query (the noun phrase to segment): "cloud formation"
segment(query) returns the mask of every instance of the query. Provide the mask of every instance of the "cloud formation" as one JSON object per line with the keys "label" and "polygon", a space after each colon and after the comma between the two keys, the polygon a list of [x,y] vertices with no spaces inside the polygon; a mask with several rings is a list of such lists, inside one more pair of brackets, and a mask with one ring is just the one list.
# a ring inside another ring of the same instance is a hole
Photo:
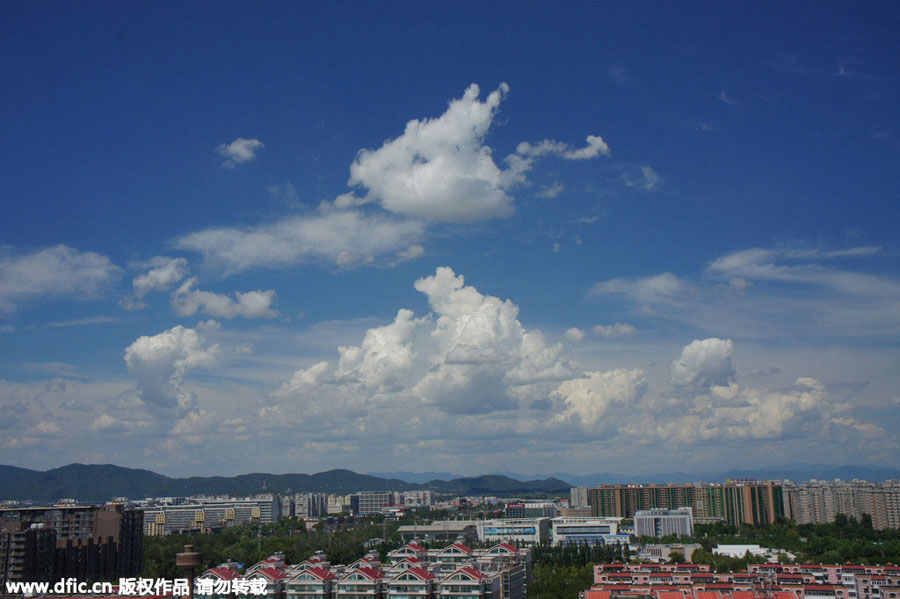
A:
{"label": "cloud formation", "polygon": [[152,336],[141,336],[126,348],[124,357],[128,371],[137,383],[138,393],[142,400],[148,404],[162,408],[172,408],[177,406],[185,409],[191,406],[194,400],[192,395],[182,389],[182,381],[188,371],[198,368],[210,368],[217,362],[220,352],[218,345],[208,346],[196,330],[179,326]]}
{"label": "cloud formation", "polygon": [[264,144],[256,139],[237,138],[230,143],[224,143],[217,146],[216,151],[219,156],[223,158],[223,165],[227,168],[234,168],[239,164],[249,162],[255,159],[257,150],[264,148]]}
{"label": "cloud formation", "polygon": [[230,275],[256,268],[282,268],[310,262],[317,262],[345,267],[373,263],[382,258],[403,258],[410,255],[416,255],[425,231],[424,225],[420,221],[404,220],[352,210],[325,209],[310,214],[293,216],[268,224],[250,227],[211,228],[179,237],[173,242],[178,248],[199,252],[207,264]]}
{"label": "cloud formation", "polygon": [[235,292],[234,300],[226,295],[197,289],[198,277],[192,277],[186,281],[172,294],[171,303],[174,310],[179,316],[193,316],[199,312],[218,318],[230,319],[235,317],[252,318],[273,318],[279,315],[272,307],[276,299],[276,292],[272,289],[264,291],[260,290],[245,292]]}
{"label": "cloud formation", "polygon": [[9,247],[0,247],[0,312],[11,312],[24,301],[49,296],[70,296],[78,298],[89,298],[95,296],[114,280],[120,269],[106,257],[93,252],[83,252],[64,245],[59,245],[27,253],[19,252]]}
{"label": "cloud formation", "polygon": [[132,310],[147,307],[142,301],[145,295],[153,291],[166,291],[185,277],[189,271],[186,258],[171,258],[158,256],[140,266],[150,269],[136,277],[132,280],[133,293],[122,300],[121,305],[127,309]]}
{"label": "cloud formation", "polygon": [[546,140],[533,145],[525,141],[518,145],[516,153],[504,159],[506,168],[500,168],[494,161],[491,148],[483,144],[501,102],[510,89],[504,82],[482,102],[479,98],[480,88],[472,83],[461,98],[452,100],[444,114],[437,118],[408,121],[402,136],[386,141],[378,150],[362,149],[350,168],[349,185],[366,187],[368,200],[376,201],[386,210],[407,216],[431,221],[462,222],[483,220],[511,215],[513,208],[513,198],[509,192],[515,185],[523,183],[536,158],[551,154],[570,160],[583,160],[609,154],[609,148],[600,136],[587,135],[587,145],[581,148],[573,148],[561,142]]}
{"label": "cloud formation", "polygon": [[620,323],[618,322],[611,325],[597,325],[593,327],[593,332],[604,338],[609,339],[633,335],[637,332],[637,329],[632,325],[625,323]]}

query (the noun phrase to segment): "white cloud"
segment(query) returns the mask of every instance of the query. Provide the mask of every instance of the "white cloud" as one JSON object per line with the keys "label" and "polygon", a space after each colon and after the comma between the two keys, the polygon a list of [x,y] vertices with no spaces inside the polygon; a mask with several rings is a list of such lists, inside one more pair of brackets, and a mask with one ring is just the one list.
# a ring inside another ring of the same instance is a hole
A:
{"label": "white cloud", "polygon": [[543,187],[536,195],[539,197],[551,199],[557,197],[561,193],[566,190],[566,186],[557,181],[549,186]]}
{"label": "white cloud", "polygon": [[600,136],[588,135],[586,139],[587,145],[583,148],[566,151],[563,155],[564,159],[575,160],[591,159],[600,155],[609,156],[610,150],[607,144]]}
{"label": "white cloud", "polygon": [[654,191],[659,187],[660,178],[658,174],[653,168],[648,165],[640,166],[639,173],[634,173],[629,170],[622,171],[622,179],[626,186],[647,191]]}
{"label": "white cloud", "polygon": [[217,146],[216,151],[224,160],[222,165],[228,168],[233,168],[239,164],[252,161],[256,158],[256,151],[260,149],[264,148],[264,144],[256,139],[238,138],[227,144],[224,143]]}
{"label": "white cloud", "polygon": [[385,210],[432,221],[457,222],[474,221],[507,216],[513,212],[513,197],[508,194],[512,187],[525,181],[525,175],[531,168],[535,159],[543,155],[554,154],[570,160],[588,159],[609,154],[609,148],[600,136],[588,135],[586,147],[574,149],[561,142],[546,140],[534,145],[522,141],[516,152],[505,159],[506,169],[501,169],[493,160],[491,148],[483,143],[501,102],[509,88],[504,82],[483,101],[479,100],[479,87],[472,83],[461,98],[451,101],[446,112],[438,118],[409,121],[402,136],[387,141],[377,150],[362,149],[351,166],[349,184],[368,188],[367,199],[378,201]]}
{"label": "white cloud", "polygon": [[[670,273],[635,279],[614,279],[595,284],[590,291],[595,296],[620,296],[639,314],[648,314],[686,323],[711,336],[805,340],[844,337],[883,337],[900,334],[900,281],[889,269],[882,274],[873,269],[872,258],[881,254],[881,248],[870,246],[834,250],[799,248],[750,248],[725,255],[712,261],[705,270],[688,279],[681,279]],[[853,269],[833,267],[835,259],[860,265]]]}
{"label": "white cloud", "polygon": [[634,409],[638,408],[633,404],[645,393],[646,387],[643,371],[639,369],[618,369],[607,372],[588,372],[582,377],[562,382],[553,394],[563,399],[567,408],[555,417],[555,421],[577,420],[584,428],[596,428],[614,405]]}
{"label": "white cloud", "polygon": [[408,255],[410,246],[418,243],[424,235],[424,225],[418,221],[402,220],[356,211],[326,210],[307,215],[292,216],[276,222],[255,227],[206,229],[177,238],[174,243],[179,248],[196,251],[202,254],[206,262],[229,275],[255,268],[283,268],[309,262],[321,262],[343,266],[372,263],[385,256]]}
{"label": "white cloud", "polygon": [[16,252],[10,247],[0,247],[0,311],[8,312],[13,310],[24,301],[46,296],[72,296],[80,298],[89,298],[95,296],[114,279],[119,270],[107,257],[93,252],[82,252],[63,245],[58,245],[29,253]]}
{"label": "white cloud", "polygon": [[132,283],[133,289],[133,294],[123,299],[121,305],[127,309],[139,309],[147,306],[141,301],[146,294],[155,291],[166,291],[186,276],[188,272],[187,260],[183,258],[170,258],[159,256],[143,264],[144,269],[150,267],[146,272],[134,278]]}
{"label": "white cloud", "polygon": [[593,327],[593,331],[600,336],[608,339],[633,335],[637,332],[636,328],[630,324],[617,322],[617,323],[610,325],[597,325]]}
{"label": "white cloud", "polygon": [[564,337],[568,340],[577,343],[583,341],[586,335],[585,335],[584,331],[576,327],[572,327],[565,331]]}
{"label": "white cloud", "polygon": [[696,340],[684,347],[680,357],[671,363],[669,384],[674,387],[708,387],[727,384],[733,379],[735,374],[732,359],[734,348],[734,341],[715,338]]}
{"label": "white cloud", "polygon": [[196,368],[210,368],[216,363],[220,353],[218,345],[207,346],[196,330],[179,326],[173,328],[153,336],[141,336],[125,350],[125,360],[128,371],[136,381],[139,395],[147,404],[167,408],[178,406],[187,409],[193,402],[193,397],[182,389],[182,381],[187,372]]}
{"label": "white cloud", "polygon": [[683,281],[671,273],[666,272],[659,275],[636,279],[617,278],[595,284],[590,291],[594,295],[623,295],[643,306],[647,306],[655,304],[679,302],[683,299],[683,295],[689,291],[689,286]]}
{"label": "white cloud", "polygon": [[782,390],[764,390],[740,387],[733,383],[726,386],[713,386],[709,393],[696,396],[688,411],[681,417],[663,420],[657,423],[660,434],[675,441],[689,443],[712,440],[765,439],[775,440],[803,434],[802,428],[806,426],[812,428],[807,434],[818,436],[822,430],[821,421],[827,407],[825,387],[813,378],[799,378],[791,388]]}
{"label": "white cloud", "polygon": [[483,295],[448,268],[440,267],[434,275],[417,280],[414,287],[427,296],[433,314],[418,318],[409,310],[401,309],[392,324],[368,329],[360,345],[340,346],[338,366],[332,370],[324,362],[300,371],[278,393],[278,397],[334,397],[344,407],[348,402],[360,409],[367,405],[411,409],[430,406],[445,414],[467,414],[514,410],[546,397],[550,385],[573,375],[560,344],[547,346],[540,331],[528,331],[517,321],[518,309],[511,301]]}
{"label": "white cloud", "polygon": [[95,431],[101,431],[115,429],[120,426],[120,422],[114,417],[108,414],[101,414],[95,418],[90,427],[90,430]]}
{"label": "white cloud", "polygon": [[278,312],[271,307],[277,298],[275,290],[240,292],[235,292],[234,299],[226,295],[197,289],[198,277],[192,277],[184,282],[172,295],[171,302],[174,311],[180,316],[192,316],[201,312],[217,318],[231,319],[236,317],[253,318],[273,318],[278,316]]}
{"label": "white cloud", "polygon": [[479,87],[473,84],[466,91],[462,98],[451,101],[447,111],[438,118],[409,121],[401,137],[386,141],[379,150],[361,150],[351,166],[349,184],[367,187],[370,196],[378,200],[385,209],[405,215],[439,221],[469,221],[509,215],[512,211],[512,199],[505,191],[521,178],[513,170],[503,171],[494,163],[490,149],[482,144],[508,86],[504,84],[489,94],[485,102],[479,101]]}

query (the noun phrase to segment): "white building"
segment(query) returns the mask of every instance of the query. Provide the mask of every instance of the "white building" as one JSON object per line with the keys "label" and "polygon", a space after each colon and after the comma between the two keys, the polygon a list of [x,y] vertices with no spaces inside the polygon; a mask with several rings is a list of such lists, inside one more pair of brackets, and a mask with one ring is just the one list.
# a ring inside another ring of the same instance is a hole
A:
{"label": "white building", "polygon": [[693,517],[692,508],[687,507],[666,510],[662,508],[636,511],[634,516],[635,530],[637,536],[656,537],[662,537],[671,535],[682,536],[693,536]]}

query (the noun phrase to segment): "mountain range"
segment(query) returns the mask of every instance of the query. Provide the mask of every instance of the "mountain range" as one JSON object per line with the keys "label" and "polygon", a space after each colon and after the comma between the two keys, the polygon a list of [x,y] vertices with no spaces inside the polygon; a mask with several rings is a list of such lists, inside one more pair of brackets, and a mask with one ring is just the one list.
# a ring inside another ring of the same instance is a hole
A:
{"label": "mountain range", "polygon": [[67,497],[90,502],[105,501],[118,496],[140,499],[147,497],[234,494],[240,495],[267,491],[280,493],[295,492],[317,492],[347,494],[362,491],[381,491],[430,490],[443,495],[519,495],[539,493],[566,493],[571,486],[595,486],[600,484],[651,483],[723,482],[727,479],[788,480],[799,482],[810,480],[861,479],[876,482],[900,478],[900,469],[884,467],[795,464],[759,469],[733,469],[725,472],[692,474],[677,472],[646,475],[620,473],[529,475],[507,472],[471,477],[462,477],[443,472],[414,473],[401,471],[365,475],[341,468],[315,474],[286,474],[252,473],[229,477],[203,477],[173,478],[147,470],[127,468],[110,464],[100,465],[72,464],[44,471],[0,465],[0,500],[28,500],[48,502]]}
{"label": "mountain range", "polygon": [[126,468],[110,464],[100,465],[71,464],[66,466],[43,471],[0,465],[0,500],[56,501],[61,498],[71,498],[88,502],[105,501],[118,496],[139,499],[150,497],[232,494],[242,495],[265,491],[281,493],[294,492],[321,492],[345,494],[363,491],[380,491],[431,490],[438,494],[455,495],[511,495],[537,493],[567,493],[570,485],[563,481],[552,478],[522,481],[503,476],[491,475],[412,483],[395,478],[381,478],[339,469],[313,474],[282,474],[254,473],[228,477],[206,477],[172,478],[147,470]]}

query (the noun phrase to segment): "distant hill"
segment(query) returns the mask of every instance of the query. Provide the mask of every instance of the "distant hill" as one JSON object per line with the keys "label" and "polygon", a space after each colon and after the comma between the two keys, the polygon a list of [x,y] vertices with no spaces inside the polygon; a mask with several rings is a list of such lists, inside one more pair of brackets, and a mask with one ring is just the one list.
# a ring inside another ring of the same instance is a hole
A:
{"label": "distant hill", "polygon": [[321,492],[347,494],[361,491],[414,490],[427,489],[445,495],[468,494],[482,494],[501,495],[539,493],[566,493],[570,487],[568,483],[555,479],[521,481],[502,476],[486,476],[448,480],[432,480],[425,483],[409,483],[396,478],[382,478],[340,469],[314,474],[281,474],[253,473],[230,477],[206,477],[172,478],[146,470],[126,468],[114,465],[95,465],[71,464],[43,472],[10,466],[0,466],[0,499],[46,501],[55,501],[61,498],[72,498],[82,501],[106,501],[117,495],[137,499],[148,497],[181,496],[208,494],[249,494],[266,490],[279,493],[292,492]]}

